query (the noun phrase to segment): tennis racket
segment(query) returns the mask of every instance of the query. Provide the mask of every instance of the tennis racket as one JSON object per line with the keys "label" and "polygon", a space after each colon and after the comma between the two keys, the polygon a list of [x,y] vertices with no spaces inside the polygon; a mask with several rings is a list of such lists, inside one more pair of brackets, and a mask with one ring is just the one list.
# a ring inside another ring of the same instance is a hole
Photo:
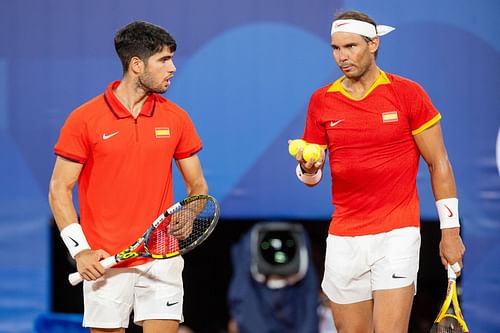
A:
{"label": "tennis racket", "polygon": [[448,265],[448,284],[446,297],[430,331],[430,333],[468,333],[469,331],[462,314],[458,299],[456,288],[456,275],[450,265]]}
{"label": "tennis racket", "polygon": [[[185,254],[198,246],[210,235],[217,223],[220,215],[220,206],[216,199],[208,195],[195,195],[186,198],[170,207],[156,219],[143,235],[136,240],[132,245],[113,256],[111,256],[100,261],[101,265],[106,269],[111,267],[122,261],[133,258],[142,257],[146,257],[154,259],[166,259]],[[69,275],[68,278],[71,285],[76,285],[84,280],[78,271]],[[139,253],[138,248],[142,245],[144,245]],[[180,235],[184,235],[183,239],[179,239]]]}

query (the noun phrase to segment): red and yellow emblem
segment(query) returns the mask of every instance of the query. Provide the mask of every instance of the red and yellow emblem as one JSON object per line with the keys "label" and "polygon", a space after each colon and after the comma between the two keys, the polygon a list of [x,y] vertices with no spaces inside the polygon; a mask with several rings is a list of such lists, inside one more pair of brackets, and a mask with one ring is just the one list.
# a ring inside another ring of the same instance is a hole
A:
{"label": "red and yellow emblem", "polygon": [[169,138],[170,136],[170,129],[167,127],[158,127],[160,128],[155,128],[155,137],[158,138]]}
{"label": "red and yellow emblem", "polygon": [[398,112],[396,111],[392,111],[390,112],[386,112],[382,113],[382,119],[384,123],[389,122],[397,122],[398,120]]}

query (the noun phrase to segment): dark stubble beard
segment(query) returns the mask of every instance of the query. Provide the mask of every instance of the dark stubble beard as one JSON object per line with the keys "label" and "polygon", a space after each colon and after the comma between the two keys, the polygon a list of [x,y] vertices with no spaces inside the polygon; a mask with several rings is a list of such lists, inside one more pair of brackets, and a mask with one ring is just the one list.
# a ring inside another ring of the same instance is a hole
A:
{"label": "dark stubble beard", "polygon": [[153,80],[149,73],[149,72],[146,71],[145,73],[138,77],[138,87],[142,89],[147,93],[155,93],[162,94],[166,92],[169,86],[165,87],[164,87],[160,85],[155,85]]}

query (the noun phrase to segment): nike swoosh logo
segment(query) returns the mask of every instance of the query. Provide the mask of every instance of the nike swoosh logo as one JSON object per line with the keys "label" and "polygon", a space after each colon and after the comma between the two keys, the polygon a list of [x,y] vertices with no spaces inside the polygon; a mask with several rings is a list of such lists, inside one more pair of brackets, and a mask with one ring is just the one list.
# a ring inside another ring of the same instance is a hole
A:
{"label": "nike swoosh logo", "polygon": [[444,207],[448,210],[449,214],[448,217],[451,217],[449,218],[453,217],[453,213],[447,205],[444,205]]}
{"label": "nike swoosh logo", "polygon": [[107,135],[108,134],[103,134],[102,137],[103,140],[106,140],[114,136],[120,132],[118,131],[116,132],[115,132],[111,134]]}
{"label": "nike swoosh logo", "polygon": [[346,22],[342,23],[338,23],[336,24],[336,28],[337,28],[344,25],[348,24],[350,22]]}
{"label": "nike swoosh logo", "polygon": [[397,279],[404,278],[408,278],[404,276],[399,276],[394,273],[392,276],[392,278]]}
{"label": "nike swoosh logo", "polygon": [[74,247],[76,247],[80,244],[78,242],[71,237],[68,236],[68,238],[72,240],[74,243]]}
{"label": "nike swoosh logo", "polygon": [[339,120],[334,122],[332,120],[330,123],[330,127],[334,127],[340,123],[344,121],[344,119]]}
{"label": "nike swoosh logo", "polygon": [[180,302],[175,302],[169,303],[171,302],[167,301],[166,306],[169,307],[177,304]]}

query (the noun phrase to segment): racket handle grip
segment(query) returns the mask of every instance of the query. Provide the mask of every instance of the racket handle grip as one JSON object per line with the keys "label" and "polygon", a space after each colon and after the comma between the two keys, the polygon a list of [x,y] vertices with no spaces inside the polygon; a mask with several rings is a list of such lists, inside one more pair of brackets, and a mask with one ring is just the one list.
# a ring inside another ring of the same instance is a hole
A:
{"label": "racket handle grip", "polygon": [[[79,272],[76,272],[69,274],[68,278],[69,282],[72,286],[76,286],[78,284],[83,281],[83,279]],[[111,256],[109,257],[104,259],[100,261],[100,264],[106,269],[107,269],[113,266],[118,262],[115,257],[116,256]]]}
{"label": "racket handle grip", "polygon": [[455,272],[450,264],[449,263],[447,269],[448,275],[448,279],[451,279],[456,280],[457,276]]}

